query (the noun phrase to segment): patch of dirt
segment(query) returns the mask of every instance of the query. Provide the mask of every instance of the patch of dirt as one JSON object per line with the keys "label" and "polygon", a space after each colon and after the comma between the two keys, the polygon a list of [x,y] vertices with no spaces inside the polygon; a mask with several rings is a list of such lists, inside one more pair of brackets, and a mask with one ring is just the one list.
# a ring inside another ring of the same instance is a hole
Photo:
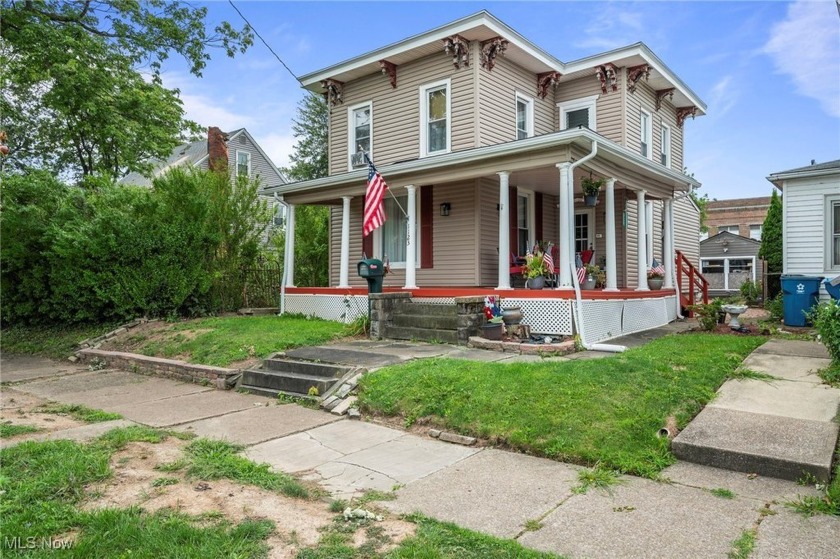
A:
{"label": "patch of dirt", "polygon": [[42,430],[34,433],[26,433],[3,439],[3,443],[27,440],[48,433],[85,425],[85,422],[67,416],[50,413],[39,412],[38,409],[49,401],[33,395],[8,388],[4,388],[0,400],[0,421],[18,425],[26,425],[36,427]]}
{"label": "patch of dirt", "polygon": [[[335,514],[329,512],[326,502],[294,499],[257,488],[225,480],[204,481],[187,479],[182,472],[167,472],[155,470],[155,466],[176,461],[182,456],[186,442],[172,437],[158,443],[133,442],[112,456],[111,467],[115,474],[111,479],[88,488],[88,493],[95,497],[83,505],[86,510],[110,507],[124,507],[138,505],[149,512],[167,508],[195,516],[220,513],[234,524],[247,519],[269,519],[275,523],[276,531],[267,540],[270,559],[289,559],[295,556],[301,548],[316,545],[324,532],[333,522]],[[377,523],[391,539],[389,545],[395,545],[414,532],[415,528],[411,523],[389,519]],[[178,482],[154,487],[155,480],[164,478]],[[361,529],[355,536],[361,535],[361,544],[367,540]]]}

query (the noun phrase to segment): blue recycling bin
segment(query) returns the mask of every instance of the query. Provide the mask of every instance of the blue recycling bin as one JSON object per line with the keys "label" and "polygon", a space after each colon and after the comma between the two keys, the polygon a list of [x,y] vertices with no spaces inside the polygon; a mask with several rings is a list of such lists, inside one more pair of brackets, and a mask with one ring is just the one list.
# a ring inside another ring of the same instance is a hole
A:
{"label": "blue recycling bin", "polygon": [[825,278],[823,285],[830,297],[834,299],[840,300],[840,283],[835,286],[831,285],[833,278]]}
{"label": "blue recycling bin", "polygon": [[783,294],[784,324],[790,326],[795,326],[799,327],[806,326],[807,322],[806,314],[818,303],[820,286],[823,278],[816,276],[794,275],[781,275],[781,283]]}

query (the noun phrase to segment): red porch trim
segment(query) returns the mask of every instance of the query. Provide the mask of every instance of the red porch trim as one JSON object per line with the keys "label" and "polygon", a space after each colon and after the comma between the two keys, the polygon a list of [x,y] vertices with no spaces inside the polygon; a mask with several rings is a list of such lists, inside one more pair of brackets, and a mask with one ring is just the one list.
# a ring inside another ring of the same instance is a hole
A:
{"label": "red porch trim", "polygon": [[[566,290],[544,289],[540,290],[522,289],[503,290],[487,287],[431,287],[406,290],[398,287],[385,287],[384,291],[388,293],[409,291],[414,297],[423,298],[454,297],[500,295],[505,298],[550,299],[574,299],[576,293],[572,290]],[[625,289],[616,291],[581,290],[582,299],[592,300],[649,299],[676,295],[674,289],[666,289],[646,291],[636,291],[632,289]],[[367,295],[368,291],[366,287],[339,288],[335,287],[287,287],[285,293],[293,295]]]}

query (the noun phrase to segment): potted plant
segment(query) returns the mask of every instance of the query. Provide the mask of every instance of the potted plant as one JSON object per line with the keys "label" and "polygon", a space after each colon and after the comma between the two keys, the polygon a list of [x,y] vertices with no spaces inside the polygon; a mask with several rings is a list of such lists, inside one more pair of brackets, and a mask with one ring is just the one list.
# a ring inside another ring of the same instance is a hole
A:
{"label": "potted plant", "polygon": [[663,284],[664,278],[664,274],[659,271],[653,270],[652,269],[647,272],[648,286],[651,290],[657,290],[661,289]]}
{"label": "potted plant", "polygon": [[601,273],[600,267],[596,265],[585,265],[586,273],[585,279],[582,285],[582,289],[587,290],[595,289],[597,285],[599,276]]}
{"label": "potted plant", "polygon": [[537,249],[532,253],[526,254],[526,261],[523,270],[523,274],[526,279],[526,287],[533,289],[542,289],[545,284],[545,277],[548,273],[548,269],[544,259],[544,255],[541,250]]}
{"label": "potted plant", "polygon": [[607,182],[603,179],[593,179],[591,176],[582,178],[581,182],[581,186],[584,196],[585,205],[594,207],[597,203],[597,199],[601,188]]}

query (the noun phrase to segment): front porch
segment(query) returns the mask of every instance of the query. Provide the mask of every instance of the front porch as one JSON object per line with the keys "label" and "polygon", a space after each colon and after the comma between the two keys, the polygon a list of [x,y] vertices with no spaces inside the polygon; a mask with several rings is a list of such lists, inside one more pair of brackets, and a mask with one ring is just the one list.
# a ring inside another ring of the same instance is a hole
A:
{"label": "front porch", "polygon": [[[538,290],[524,289],[500,289],[482,287],[405,289],[397,287],[385,287],[384,293],[409,293],[413,302],[443,305],[454,305],[457,299],[494,295],[502,297],[502,308],[519,306],[523,313],[522,323],[530,326],[531,332],[551,336],[569,336],[580,335],[584,343],[590,344],[662,326],[677,319],[680,308],[678,296],[675,289],[641,291],[622,289],[614,291],[596,290],[582,290],[578,301],[575,290],[549,289]],[[285,290],[281,306],[283,312],[311,315],[330,320],[349,322],[368,314],[368,294],[366,288],[302,288],[290,287]]]}

